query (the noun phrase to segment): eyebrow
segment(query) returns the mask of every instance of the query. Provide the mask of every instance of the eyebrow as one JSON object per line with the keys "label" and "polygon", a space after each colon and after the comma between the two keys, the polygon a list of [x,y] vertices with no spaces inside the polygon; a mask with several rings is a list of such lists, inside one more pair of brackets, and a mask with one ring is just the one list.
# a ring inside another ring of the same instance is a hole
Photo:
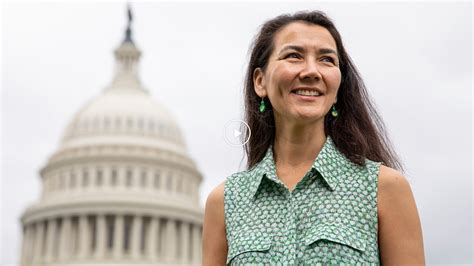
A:
{"label": "eyebrow", "polygon": [[[280,50],[280,54],[284,51],[290,49],[292,49],[302,53],[303,51],[304,53],[304,48],[300,46],[296,45],[287,45],[282,49]],[[335,50],[328,48],[321,48],[317,51],[321,54],[333,54],[337,55],[337,53]]]}

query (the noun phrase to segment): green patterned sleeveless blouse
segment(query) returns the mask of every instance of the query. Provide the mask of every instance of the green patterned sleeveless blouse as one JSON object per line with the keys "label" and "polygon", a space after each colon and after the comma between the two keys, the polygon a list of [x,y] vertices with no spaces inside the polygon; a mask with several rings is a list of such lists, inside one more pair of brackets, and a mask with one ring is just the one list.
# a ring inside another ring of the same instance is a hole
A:
{"label": "green patterned sleeveless blouse", "polygon": [[226,234],[228,246],[227,265],[379,265],[377,197],[377,185],[380,162],[374,162],[367,159],[364,167],[353,163],[337,150],[332,139],[328,136],[324,145],[310,169],[292,191],[276,176],[276,169],[273,156],[272,146],[269,147],[264,158],[251,169],[233,174],[226,179],[224,189],[224,199]]}

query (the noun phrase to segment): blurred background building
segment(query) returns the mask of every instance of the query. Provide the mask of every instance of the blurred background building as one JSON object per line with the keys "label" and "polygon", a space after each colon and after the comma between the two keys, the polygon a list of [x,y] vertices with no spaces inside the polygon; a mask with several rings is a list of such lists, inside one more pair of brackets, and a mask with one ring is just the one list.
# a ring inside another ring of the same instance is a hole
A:
{"label": "blurred background building", "polygon": [[128,25],[123,42],[115,51],[116,65],[115,76],[110,85],[104,89],[100,95],[85,105],[73,118],[65,130],[60,145],[40,171],[42,195],[38,201],[26,209],[21,218],[23,233],[21,256],[21,265],[175,265],[198,265],[201,261],[201,240],[203,211],[199,202],[199,188],[203,178],[189,155],[179,127],[170,113],[161,105],[154,101],[147,89],[142,86],[138,74],[138,65],[141,53],[133,41],[131,28],[132,14],[128,8]]}

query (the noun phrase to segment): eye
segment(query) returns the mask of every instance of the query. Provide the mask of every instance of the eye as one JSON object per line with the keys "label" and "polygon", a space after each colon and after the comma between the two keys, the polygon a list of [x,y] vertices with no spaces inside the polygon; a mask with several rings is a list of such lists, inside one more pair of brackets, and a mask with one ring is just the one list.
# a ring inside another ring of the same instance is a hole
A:
{"label": "eye", "polygon": [[330,60],[328,61],[334,63],[335,62],[333,58],[331,57],[323,57],[322,60],[327,60],[325,59]]}
{"label": "eye", "polygon": [[286,55],[285,58],[300,58],[300,55],[297,53],[290,53]]}

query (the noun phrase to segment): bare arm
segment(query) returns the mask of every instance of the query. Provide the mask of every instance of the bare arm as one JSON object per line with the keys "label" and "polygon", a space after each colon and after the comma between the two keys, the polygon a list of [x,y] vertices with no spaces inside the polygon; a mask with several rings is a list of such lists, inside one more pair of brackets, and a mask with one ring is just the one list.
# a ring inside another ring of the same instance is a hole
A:
{"label": "bare arm", "polygon": [[410,185],[404,176],[394,169],[381,165],[379,176],[378,191],[379,238],[379,247],[382,266],[396,265],[425,265],[423,241],[421,225],[415,201],[411,189]]}
{"label": "bare arm", "polygon": [[202,259],[203,257],[202,266],[226,265],[227,251],[228,251],[225,227],[224,206],[224,181],[212,190],[208,196],[206,202],[203,229],[203,248],[202,252],[203,254]]}

